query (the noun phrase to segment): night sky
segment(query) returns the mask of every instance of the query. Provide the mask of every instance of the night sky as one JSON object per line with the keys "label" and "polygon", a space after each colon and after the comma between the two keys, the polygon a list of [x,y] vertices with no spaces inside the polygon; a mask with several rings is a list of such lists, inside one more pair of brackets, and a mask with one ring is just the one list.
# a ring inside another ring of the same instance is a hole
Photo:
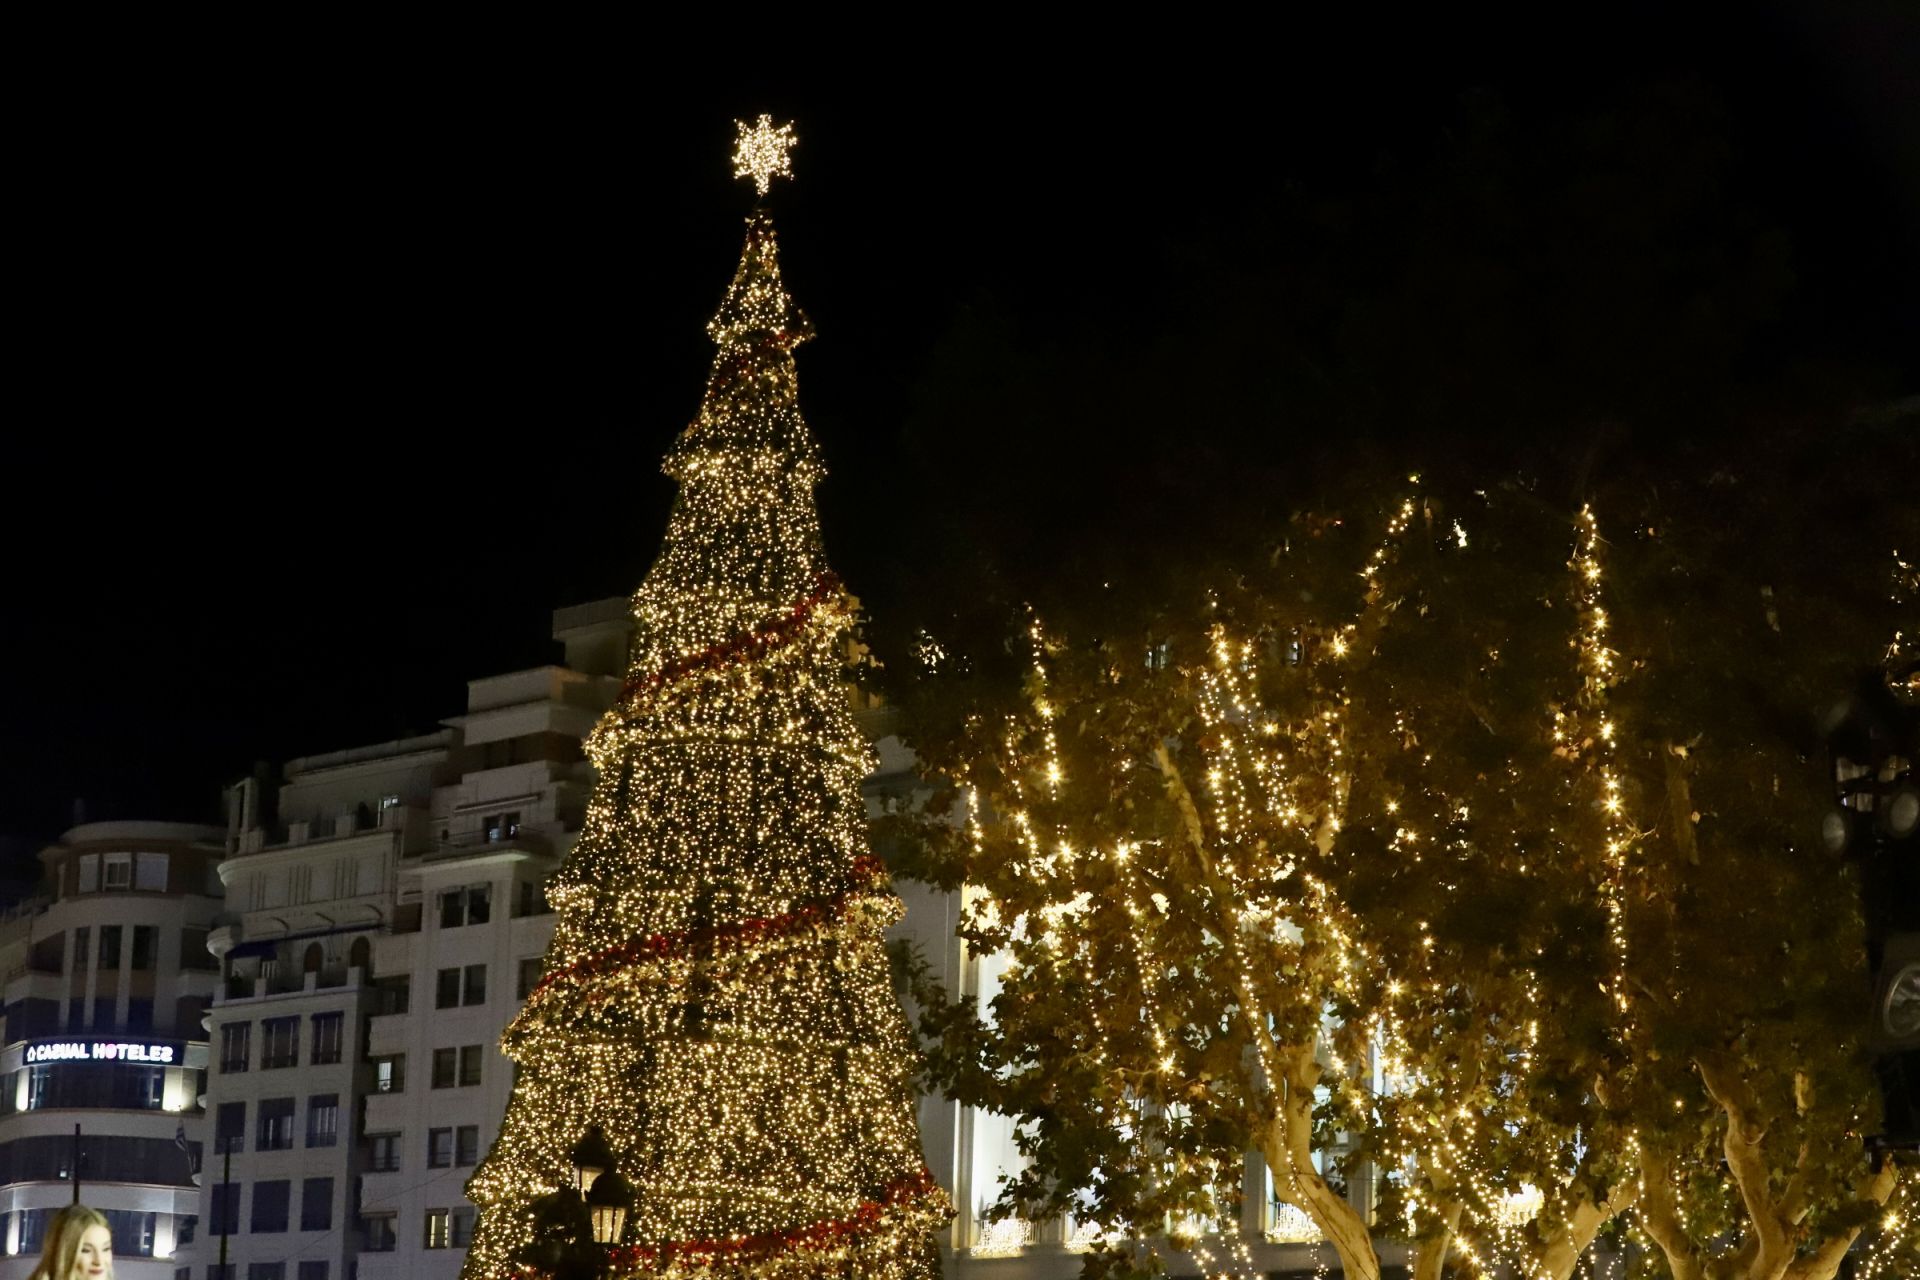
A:
{"label": "night sky", "polygon": [[[696,408],[711,352],[702,328],[732,270],[751,193],[727,169],[733,117],[766,111],[797,122],[796,180],[774,194],[788,283],[820,334],[800,355],[803,402],[832,469],[820,497],[832,559],[871,608],[888,608],[901,547],[925,548],[951,491],[990,495],[1026,461],[955,435],[938,466],[903,431],[943,341],[982,299],[1029,326],[1152,328],[1155,299],[1134,289],[1133,265],[1197,243],[1225,255],[1248,209],[1364,184],[1385,164],[1429,150],[1468,94],[1494,94],[1514,116],[1573,111],[1646,83],[1685,83],[1724,110],[1738,193],[1791,237],[1795,282],[1769,338],[1779,356],[1873,363],[1893,396],[1920,391],[1920,27],[1909,5],[1760,4],[1738,24],[1607,8],[1580,27],[1401,28],[1385,16],[1348,28],[1151,33],[1084,48],[1027,37],[1000,48],[934,44],[963,71],[816,67],[797,47],[763,61],[673,54],[500,41],[481,58],[441,49],[127,77],[90,64],[48,105],[13,164],[15,320],[4,502],[5,711],[0,723],[0,825],[15,863],[85,807],[86,816],[215,819],[219,787],[267,761],[424,731],[464,708],[464,680],[553,660],[551,609],[632,590],[652,559],[670,492],[657,460]],[[1179,442],[1116,438],[1105,447],[1161,450],[1179,467]],[[1058,473],[1061,507],[1100,499]]]}

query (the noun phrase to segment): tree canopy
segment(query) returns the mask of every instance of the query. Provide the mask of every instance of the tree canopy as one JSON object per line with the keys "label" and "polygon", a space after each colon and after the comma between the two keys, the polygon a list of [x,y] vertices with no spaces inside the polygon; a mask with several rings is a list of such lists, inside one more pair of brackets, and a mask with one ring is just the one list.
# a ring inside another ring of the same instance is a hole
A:
{"label": "tree canopy", "polygon": [[[990,1010],[924,990],[934,1080],[957,1097],[1020,1117],[1025,1166],[1006,1187],[1005,1209],[1091,1220],[1136,1240],[1177,1222],[1236,1223],[1242,1152],[1263,1154],[1279,1198],[1299,1208],[1339,1252],[1347,1275],[1378,1275],[1380,1231],[1413,1243],[1416,1274],[1437,1276],[1448,1255],[1564,1277],[1603,1228],[1681,1276],[1826,1276],[1895,1185],[1867,1170],[1859,1138],[1876,1123],[1859,1037],[1867,1022],[1855,886],[1816,849],[1826,791],[1813,712],[1915,630],[1912,572],[1895,554],[1920,538],[1904,481],[1919,463],[1908,424],[1864,423],[1755,439],[1740,457],[1620,475],[1575,507],[1529,476],[1379,478],[1295,511],[1257,558],[1222,557],[1158,599],[1086,581],[1061,585],[1011,626],[935,637],[944,658],[902,685],[911,742],[969,818],[918,824],[920,874],[971,890],[961,933],[972,950],[1011,958]],[[1378,1177],[1379,1231],[1360,1210]]]}

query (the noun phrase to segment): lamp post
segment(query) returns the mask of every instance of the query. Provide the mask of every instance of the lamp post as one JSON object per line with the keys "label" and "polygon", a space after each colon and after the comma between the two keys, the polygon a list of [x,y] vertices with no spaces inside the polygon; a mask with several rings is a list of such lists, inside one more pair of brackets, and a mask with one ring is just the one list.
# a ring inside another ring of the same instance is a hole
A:
{"label": "lamp post", "polygon": [[576,1176],[575,1189],[584,1195],[591,1189],[599,1177],[614,1167],[617,1159],[599,1125],[592,1125],[570,1151],[568,1157]]}
{"label": "lamp post", "polygon": [[626,1219],[635,1202],[633,1187],[616,1169],[609,1168],[594,1179],[591,1187],[586,1194],[586,1202],[590,1213],[594,1241],[601,1246],[612,1246],[620,1242]]}

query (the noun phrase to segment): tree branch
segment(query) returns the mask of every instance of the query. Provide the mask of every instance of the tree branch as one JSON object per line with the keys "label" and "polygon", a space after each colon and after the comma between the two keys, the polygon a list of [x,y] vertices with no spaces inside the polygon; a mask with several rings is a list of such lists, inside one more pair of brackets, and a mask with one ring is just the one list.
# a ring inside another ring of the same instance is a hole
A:
{"label": "tree branch", "polygon": [[1597,1202],[1592,1196],[1582,1195],[1565,1218],[1548,1230],[1540,1232],[1541,1242],[1537,1252],[1538,1272],[1548,1280],[1569,1280],[1582,1257],[1605,1224],[1635,1204],[1641,1192],[1638,1182],[1624,1182],[1615,1186],[1605,1202]]}
{"label": "tree branch", "polygon": [[1745,1085],[1734,1070],[1707,1055],[1699,1055],[1694,1061],[1708,1094],[1726,1115],[1727,1125],[1723,1149],[1733,1181],[1739,1190],[1758,1249],[1748,1273],[1752,1280],[1778,1280],[1792,1260],[1795,1247],[1789,1226],[1768,1191],[1771,1171],[1763,1149],[1767,1126],[1758,1119],[1757,1109]]}
{"label": "tree branch", "polygon": [[1698,1249],[1680,1221],[1673,1194],[1671,1165],[1666,1156],[1649,1154],[1644,1158],[1640,1199],[1642,1225],[1666,1257],[1673,1280],[1703,1280],[1702,1260]]}
{"label": "tree branch", "polygon": [[[1864,1229],[1864,1225],[1836,1232],[1819,1242],[1811,1252],[1795,1260],[1785,1273],[1787,1280],[1833,1280],[1852,1245]],[[1897,1166],[1889,1159],[1878,1173],[1863,1178],[1858,1189],[1860,1200],[1884,1206],[1897,1183]]]}
{"label": "tree branch", "polygon": [[1227,955],[1243,1017],[1259,1047],[1259,1061],[1278,1094],[1277,1114],[1261,1144],[1281,1197],[1307,1213],[1339,1254],[1344,1274],[1352,1280],[1380,1280],[1381,1266],[1367,1223],[1357,1210],[1335,1191],[1312,1163],[1314,1089],[1322,1075],[1311,1038],[1306,1044],[1274,1044],[1274,1020],[1241,944],[1242,923],[1232,909],[1235,895],[1214,864],[1199,809],[1168,746],[1163,742],[1155,745],[1154,758],[1170,798],[1180,814],[1194,864],[1213,902],[1215,931]]}

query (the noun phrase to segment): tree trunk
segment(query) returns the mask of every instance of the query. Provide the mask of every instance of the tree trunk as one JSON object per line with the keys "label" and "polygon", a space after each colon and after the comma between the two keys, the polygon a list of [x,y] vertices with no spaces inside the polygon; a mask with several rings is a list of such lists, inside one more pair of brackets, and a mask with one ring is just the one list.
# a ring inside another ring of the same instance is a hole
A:
{"label": "tree trunk", "polygon": [[1286,1070],[1285,1079],[1274,1081],[1280,1092],[1279,1113],[1269,1126],[1261,1149],[1274,1175],[1280,1198],[1304,1211],[1339,1255],[1345,1280],[1381,1280],[1381,1265],[1367,1221],[1345,1198],[1339,1195],[1313,1166],[1311,1156],[1313,1088],[1320,1073],[1311,1047],[1275,1050],[1274,1060]]}
{"label": "tree trunk", "polygon": [[1441,1216],[1444,1224],[1442,1231],[1435,1238],[1416,1243],[1410,1280],[1443,1280],[1444,1270],[1452,1241],[1458,1229],[1463,1206],[1456,1200],[1449,1201]]}
{"label": "tree trunk", "polygon": [[1563,1222],[1544,1233],[1537,1260],[1537,1270],[1542,1280],[1569,1280],[1600,1229],[1609,1221],[1634,1203],[1638,1194],[1637,1184],[1619,1187],[1604,1204],[1597,1203],[1590,1197],[1581,1197]]}
{"label": "tree trunk", "polygon": [[1698,1249],[1680,1220],[1673,1199],[1671,1166],[1666,1157],[1649,1152],[1645,1158],[1641,1198],[1641,1224],[1665,1257],[1673,1280],[1704,1280],[1703,1260]]}

